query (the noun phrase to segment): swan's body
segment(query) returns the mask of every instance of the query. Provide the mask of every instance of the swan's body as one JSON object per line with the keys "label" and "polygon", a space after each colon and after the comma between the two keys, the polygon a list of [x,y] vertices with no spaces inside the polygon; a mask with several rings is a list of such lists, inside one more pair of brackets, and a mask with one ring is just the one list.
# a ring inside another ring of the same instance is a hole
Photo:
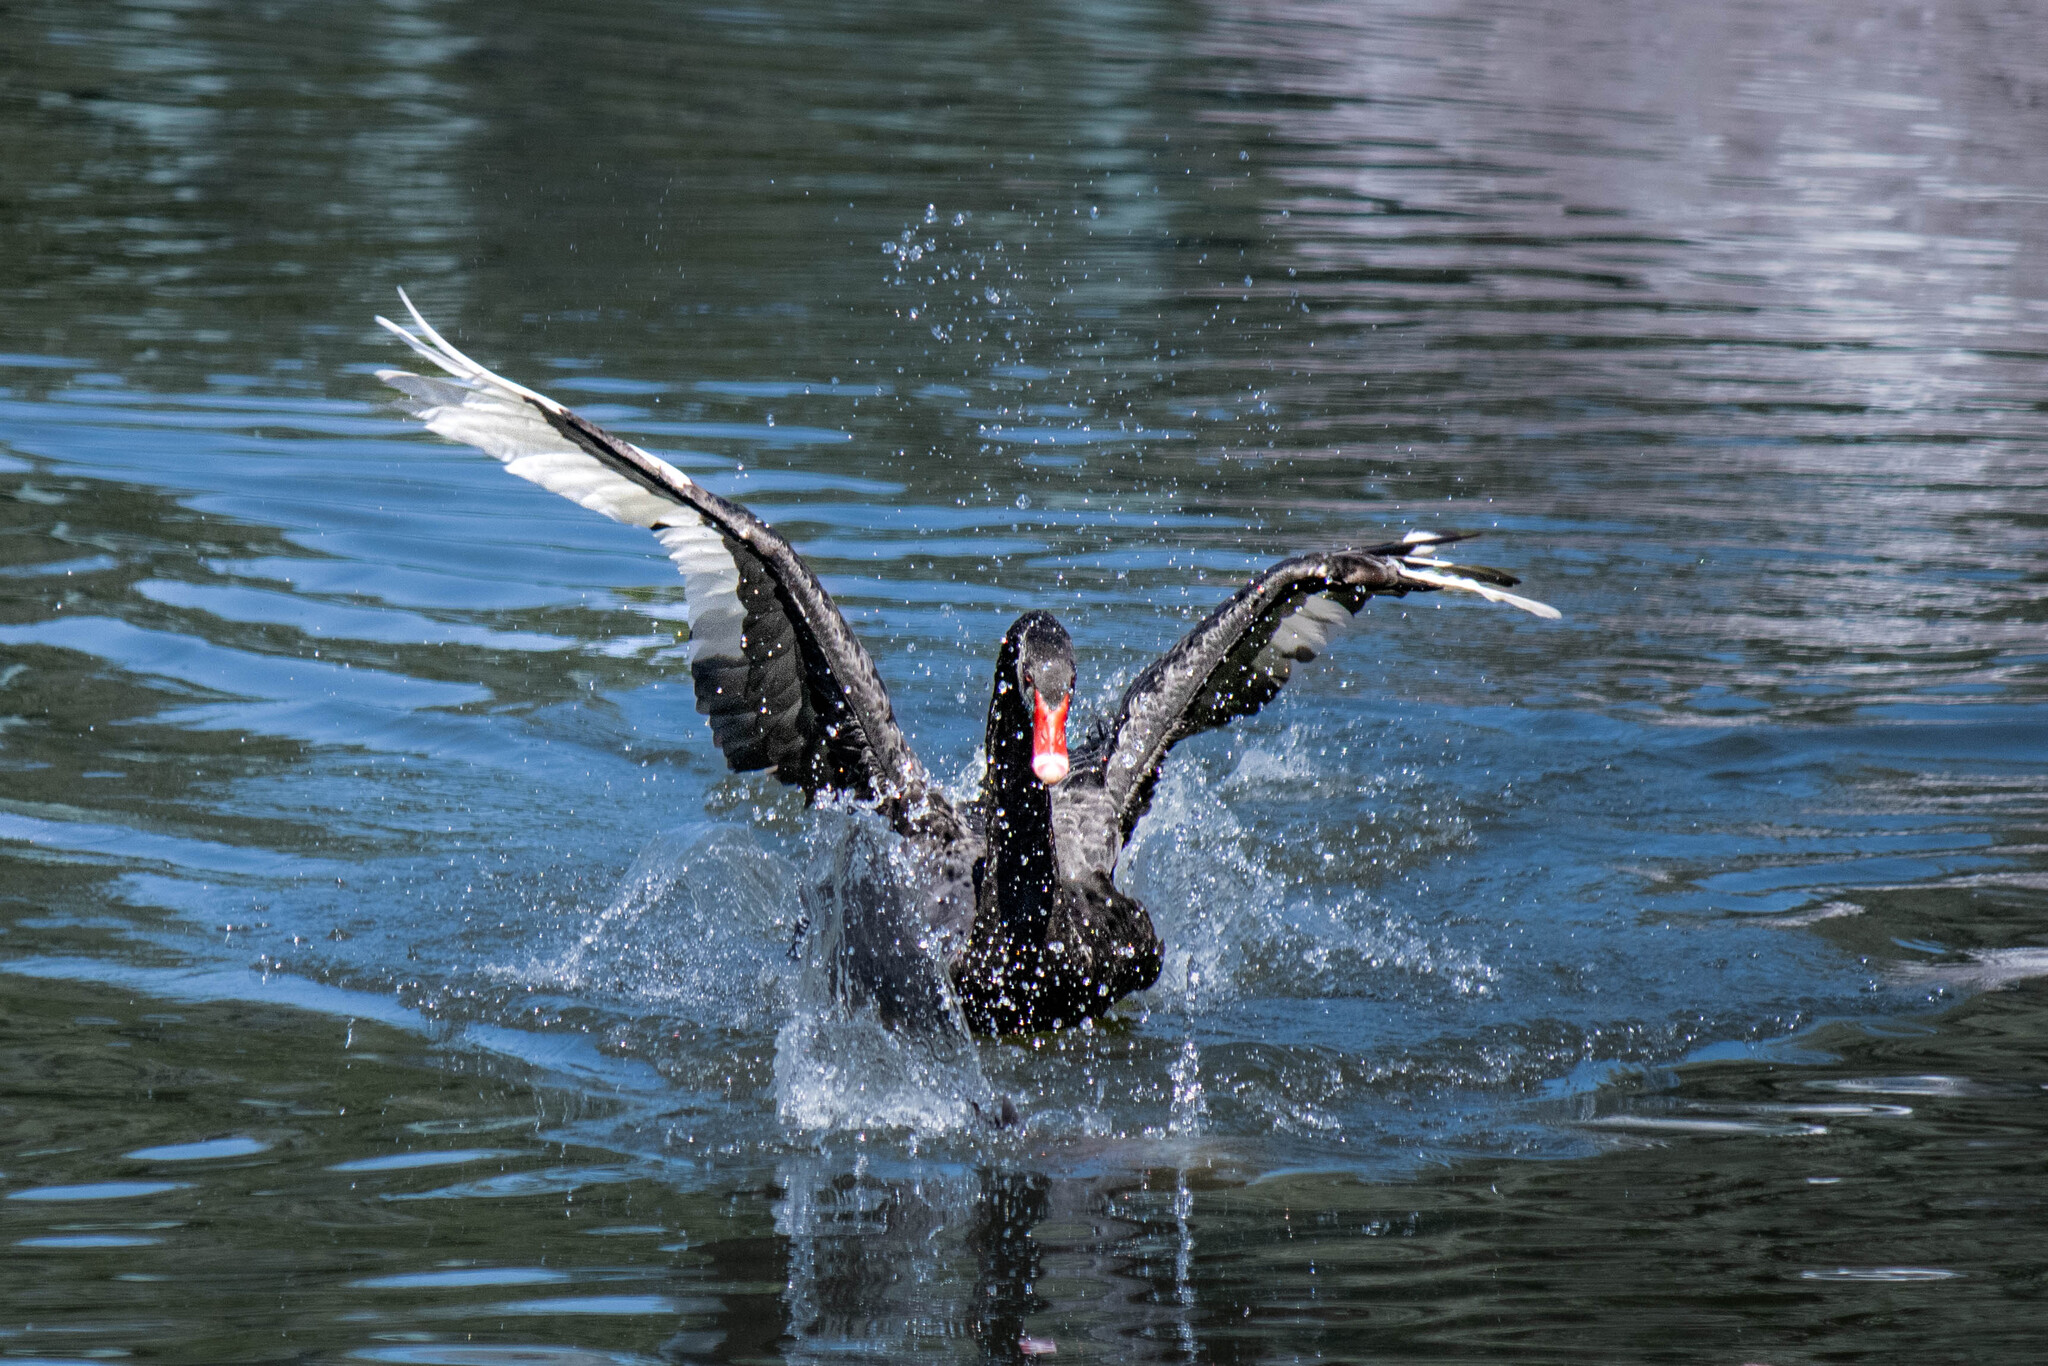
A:
{"label": "swan's body", "polygon": [[616,520],[651,529],[683,572],[696,703],[733,771],[769,770],[813,797],[836,792],[872,805],[902,841],[902,859],[844,869],[846,908],[835,960],[846,998],[906,1026],[936,1023],[957,1008],[975,1033],[1006,1034],[1062,1028],[1096,1016],[1157,980],[1162,947],[1144,908],[1114,886],[1117,858],[1148,806],[1165,755],[1178,740],[1257,712],[1372,595],[1457,588],[1554,618],[1554,609],[1507,592],[1512,575],[1437,559],[1434,548],[1462,538],[1420,532],[1378,547],[1295,556],[1260,573],[1131,683],[1113,716],[1069,754],[1065,725],[1074,677],[1071,639],[1049,614],[1023,615],[1003,638],[988,718],[985,781],[968,808],[948,801],[908,745],[871,659],[795,548],[745,508],[704,489],[668,463],[600,429],[551,399],[485,370],[451,346],[406,302],[419,333],[377,319],[452,379],[384,369],[378,377],[409,396],[408,409],[435,433],[481,448],[522,477]]}

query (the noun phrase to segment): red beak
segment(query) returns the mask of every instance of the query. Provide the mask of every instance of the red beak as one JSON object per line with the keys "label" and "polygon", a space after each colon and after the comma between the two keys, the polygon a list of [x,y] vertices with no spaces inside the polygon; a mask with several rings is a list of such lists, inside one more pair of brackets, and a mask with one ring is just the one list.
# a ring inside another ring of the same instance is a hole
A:
{"label": "red beak", "polygon": [[1048,787],[1056,786],[1067,776],[1070,766],[1067,752],[1066,723],[1071,696],[1062,698],[1056,708],[1048,708],[1042,696],[1033,688],[1033,738],[1032,769],[1037,778]]}

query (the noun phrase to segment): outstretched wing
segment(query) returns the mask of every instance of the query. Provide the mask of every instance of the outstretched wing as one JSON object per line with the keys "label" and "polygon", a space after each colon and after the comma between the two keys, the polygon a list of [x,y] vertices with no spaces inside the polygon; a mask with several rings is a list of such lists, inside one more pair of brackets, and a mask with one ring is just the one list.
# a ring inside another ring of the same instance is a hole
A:
{"label": "outstretched wing", "polygon": [[1281,691],[1295,664],[1313,659],[1371,596],[1446,589],[1465,591],[1554,620],[1560,615],[1553,607],[1504,591],[1519,581],[1501,570],[1438,559],[1436,549],[1466,536],[1412,532],[1401,541],[1365,549],[1301,555],[1271,566],[1208,616],[1127,687],[1114,720],[1091,735],[1075,757],[1076,771],[1096,770],[1125,840],[1148,806],[1165,756],[1178,741],[1257,712]]}
{"label": "outstretched wing", "polygon": [[708,716],[715,741],[733,771],[769,770],[812,795],[828,790],[901,803],[926,795],[929,785],[898,724],[872,661],[810,569],[783,538],[743,507],[702,488],[672,465],[592,424],[545,396],[494,374],[458,351],[430,326],[400,290],[418,333],[380,317],[376,320],[452,378],[381,369],[377,377],[408,396],[404,407],[435,433],[478,448],[503,462],[510,472],[618,521],[651,529],[684,576],[689,637],[688,654],[699,711]]}

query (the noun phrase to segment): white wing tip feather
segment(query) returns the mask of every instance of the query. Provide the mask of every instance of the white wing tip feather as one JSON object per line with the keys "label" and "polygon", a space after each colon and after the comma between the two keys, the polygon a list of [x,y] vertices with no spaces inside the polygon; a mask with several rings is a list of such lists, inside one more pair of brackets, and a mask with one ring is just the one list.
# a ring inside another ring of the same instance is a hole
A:
{"label": "white wing tip feather", "polygon": [[548,397],[493,372],[459,351],[428,323],[403,289],[399,288],[398,293],[419,333],[380,315],[375,317],[377,323],[406,342],[411,349],[457,378],[475,384],[498,388],[539,404],[552,413],[567,413],[567,408]]}
{"label": "white wing tip feather", "polygon": [[[1512,606],[1546,620],[1561,620],[1561,612],[1548,604],[1505,591],[1491,585],[1451,573],[1440,572],[1435,568],[1424,568],[1417,564],[1402,563],[1401,570],[1403,579],[1439,588],[1473,593],[1488,601]],[[1441,561],[1426,562],[1450,568]]]}

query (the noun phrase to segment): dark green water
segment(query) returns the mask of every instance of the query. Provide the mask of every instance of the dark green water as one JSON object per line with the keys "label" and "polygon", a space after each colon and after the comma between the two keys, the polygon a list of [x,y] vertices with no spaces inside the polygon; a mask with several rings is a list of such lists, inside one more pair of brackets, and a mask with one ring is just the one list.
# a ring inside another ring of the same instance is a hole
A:
{"label": "dark green water", "polygon": [[[0,1308],[0,1361],[563,1363],[758,1360],[1448,1361],[2029,1362],[2040,1356],[2048,1167],[2048,52],[2030,7],[1482,5],[592,7],[191,3],[0,6]],[[1163,981],[1103,1031],[935,1060],[825,1013],[784,950],[810,874],[848,825],[721,767],[681,674],[681,586],[653,545],[408,427],[369,372],[400,359],[371,321],[401,286],[477,357],[636,438],[789,532],[861,630],[930,766],[969,775],[994,639],[1019,610],[1057,610],[1080,645],[1084,700],[1106,696],[1251,570],[1298,548],[1462,526],[1567,615],[1553,626],[1471,602],[1387,602],[1255,721],[1181,747],[1124,872],[1169,941]],[[1017,1099],[1021,1131],[991,1137],[964,1117],[992,1089]]]}

